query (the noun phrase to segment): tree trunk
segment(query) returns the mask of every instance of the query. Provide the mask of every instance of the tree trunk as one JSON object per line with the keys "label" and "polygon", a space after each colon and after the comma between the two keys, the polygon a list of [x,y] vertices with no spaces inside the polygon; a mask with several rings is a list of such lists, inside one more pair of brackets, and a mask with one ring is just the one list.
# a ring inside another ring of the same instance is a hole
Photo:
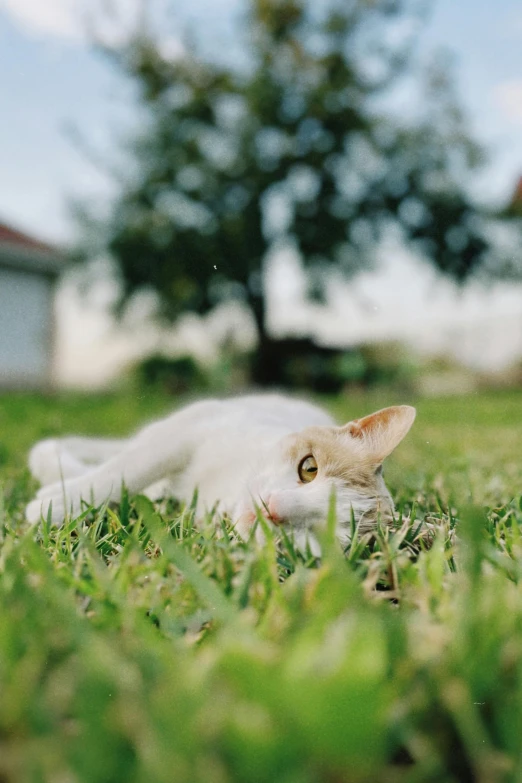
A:
{"label": "tree trunk", "polygon": [[281,385],[281,376],[279,364],[275,359],[277,341],[270,337],[266,329],[266,309],[264,297],[251,294],[248,301],[250,307],[258,330],[258,344],[252,361],[251,370],[251,379],[254,384],[262,387]]}
{"label": "tree trunk", "polygon": [[339,393],[347,381],[339,369],[340,358],[346,353],[342,349],[330,348],[319,345],[309,336],[289,336],[275,340],[266,331],[266,311],[264,298],[251,295],[249,302],[258,330],[258,345],[251,364],[251,381],[260,387],[299,388],[325,393]]}

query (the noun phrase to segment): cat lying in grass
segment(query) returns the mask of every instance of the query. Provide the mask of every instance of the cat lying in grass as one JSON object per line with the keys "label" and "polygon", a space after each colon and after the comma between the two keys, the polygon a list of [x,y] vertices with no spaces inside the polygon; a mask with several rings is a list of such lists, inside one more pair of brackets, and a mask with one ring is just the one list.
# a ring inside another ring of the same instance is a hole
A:
{"label": "cat lying in grass", "polygon": [[344,544],[348,540],[353,515],[362,532],[373,528],[379,515],[384,522],[392,519],[393,503],[382,476],[382,462],[402,440],[414,422],[415,409],[409,406],[393,406],[337,427],[329,415],[313,404],[278,395],[262,395],[197,402],[147,426],[126,441],[73,437],[43,441],[35,445],[29,455],[30,470],[43,486],[26,510],[27,520],[34,523],[49,516],[54,524],[61,524],[66,514],[79,515],[83,500],[97,505],[119,499],[123,482],[131,493],[143,492],[156,497],[168,494],[187,502],[198,488],[198,515],[213,509],[230,517],[240,535],[246,539],[254,525],[258,508],[269,523],[291,531],[297,544],[303,546],[313,529],[324,524],[333,491],[335,497],[338,539]]}

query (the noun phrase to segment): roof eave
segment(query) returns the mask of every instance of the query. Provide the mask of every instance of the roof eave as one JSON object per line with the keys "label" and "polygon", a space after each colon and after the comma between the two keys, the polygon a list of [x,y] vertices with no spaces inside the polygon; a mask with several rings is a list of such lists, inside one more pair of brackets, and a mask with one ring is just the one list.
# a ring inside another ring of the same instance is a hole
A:
{"label": "roof eave", "polygon": [[58,252],[54,253],[32,248],[21,247],[13,243],[5,242],[0,242],[0,266],[36,273],[44,274],[48,276],[55,277],[59,275],[64,269],[66,265],[66,258]]}

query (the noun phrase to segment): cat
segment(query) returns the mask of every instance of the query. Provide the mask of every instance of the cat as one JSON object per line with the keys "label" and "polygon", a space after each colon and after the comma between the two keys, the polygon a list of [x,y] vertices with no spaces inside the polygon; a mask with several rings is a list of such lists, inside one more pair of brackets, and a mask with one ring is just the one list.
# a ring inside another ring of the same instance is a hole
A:
{"label": "cat", "polygon": [[[29,455],[30,470],[43,486],[26,509],[27,521],[34,523],[49,516],[54,524],[61,524],[66,514],[79,515],[83,500],[97,505],[120,499],[123,482],[131,493],[145,492],[154,497],[169,495],[187,502],[198,489],[197,515],[213,510],[229,517],[241,538],[248,538],[259,511],[274,528],[281,526],[292,533],[298,546],[313,543],[313,530],[324,524],[333,492],[335,499],[338,538],[344,546],[349,540],[353,516],[361,531],[372,530],[379,518],[390,523],[395,507],[382,475],[382,463],[407,434],[416,416],[415,408],[405,405],[390,407],[337,427],[329,414],[314,404],[275,394],[198,401],[146,427],[127,440],[74,437],[38,442]],[[258,525],[257,537],[264,538]]]}

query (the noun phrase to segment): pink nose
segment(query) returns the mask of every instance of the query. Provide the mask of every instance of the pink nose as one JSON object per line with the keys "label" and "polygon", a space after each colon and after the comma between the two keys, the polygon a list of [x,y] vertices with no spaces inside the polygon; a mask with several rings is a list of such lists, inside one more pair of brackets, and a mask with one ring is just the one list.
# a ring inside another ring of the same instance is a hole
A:
{"label": "pink nose", "polygon": [[279,525],[283,524],[284,520],[279,516],[275,503],[272,497],[270,497],[267,504],[267,507],[270,519],[274,524]]}

